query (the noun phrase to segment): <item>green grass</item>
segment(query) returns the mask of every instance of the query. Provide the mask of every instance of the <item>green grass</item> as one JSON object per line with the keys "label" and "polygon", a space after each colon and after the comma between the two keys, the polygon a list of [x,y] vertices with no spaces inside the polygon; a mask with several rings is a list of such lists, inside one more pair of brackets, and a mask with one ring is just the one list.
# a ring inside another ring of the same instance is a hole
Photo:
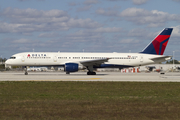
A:
{"label": "green grass", "polygon": [[170,82],[171,83],[143,82],[0,82],[0,119],[11,120],[11,119],[15,120],[34,119],[63,119],[67,120],[76,119],[90,119],[110,120],[129,119],[144,120],[161,119],[165,120],[180,119],[180,83],[176,83]]}

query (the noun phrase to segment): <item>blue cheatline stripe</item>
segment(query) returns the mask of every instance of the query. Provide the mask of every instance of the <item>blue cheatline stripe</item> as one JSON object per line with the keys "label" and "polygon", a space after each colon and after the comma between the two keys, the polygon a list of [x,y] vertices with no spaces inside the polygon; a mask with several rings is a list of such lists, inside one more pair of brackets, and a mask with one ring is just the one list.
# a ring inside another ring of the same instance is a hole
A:
{"label": "blue cheatline stripe", "polygon": [[92,66],[95,68],[118,68],[122,69],[123,68],[134,67],[136,66],[123,65],[109,64],[102,64],[99,66]]}

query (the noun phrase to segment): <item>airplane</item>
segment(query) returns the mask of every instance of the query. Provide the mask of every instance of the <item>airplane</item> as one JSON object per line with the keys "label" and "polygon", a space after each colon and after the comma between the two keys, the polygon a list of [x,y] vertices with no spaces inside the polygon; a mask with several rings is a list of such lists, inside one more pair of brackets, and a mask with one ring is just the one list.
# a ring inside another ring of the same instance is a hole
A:
{"label": "airplane", "polygon": [[131,67],[136,67],[146,65],[153,64],[165,61],[171,59],[171,56],[165,56],[163,55],[173,29],[174,28],[165,28],[160,34],[155,37],[155,39],[150,42],[141,52],[137,53],[86,53],[60,52],[28,52],[18,53],[13,55],[5,62],[6,66],[24,66],[25,68],[25,75],[28,75],[27,68],[29,66],[45,66],[64,67],[64,71],[68,74],[72,72],[76,72],[79,70],[86,69],[88,70],[87,75],[96,75],[96,72],[94,72],[94,69],[99,68],[117,68],[121,69]]}

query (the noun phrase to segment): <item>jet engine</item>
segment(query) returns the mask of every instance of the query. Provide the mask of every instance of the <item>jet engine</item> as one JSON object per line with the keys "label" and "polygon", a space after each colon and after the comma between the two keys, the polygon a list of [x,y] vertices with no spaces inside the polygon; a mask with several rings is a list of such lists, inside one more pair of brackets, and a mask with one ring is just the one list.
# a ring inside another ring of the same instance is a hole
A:
{"label": "jet engine", "polygon": [[83,66],[76,63],[66,63],[65,66],[65,71],[69,73],[70,72],[76,72],[81,69],[83,69]]}

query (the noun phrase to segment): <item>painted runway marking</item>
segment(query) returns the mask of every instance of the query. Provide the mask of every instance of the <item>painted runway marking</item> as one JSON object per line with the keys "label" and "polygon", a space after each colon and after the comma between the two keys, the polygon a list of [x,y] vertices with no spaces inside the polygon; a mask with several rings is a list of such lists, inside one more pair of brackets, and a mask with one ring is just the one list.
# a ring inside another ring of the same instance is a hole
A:
{"label": "painted runway marking", "polygon": [[85,78],[83,79],[54,79],[40,80],[18,80],[21,81],[80,81],[83,80],[81,81],[86,80],[97,80],[102,78]]}

